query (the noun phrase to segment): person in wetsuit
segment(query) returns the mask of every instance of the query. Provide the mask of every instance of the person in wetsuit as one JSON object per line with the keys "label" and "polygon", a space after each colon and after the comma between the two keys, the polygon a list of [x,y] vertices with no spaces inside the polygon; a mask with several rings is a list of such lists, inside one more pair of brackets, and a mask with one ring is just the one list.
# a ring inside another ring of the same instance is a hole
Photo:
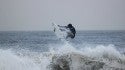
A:
{"label": "person in wetsuit", "polygon": [[68,24],[67,27],[68,28],[69,28],[73,35],[69,35],[72,37],[70,38],[74,38],[76,33],[76,31],[74,27],[73,28],[72,24]]}
{"label": "person in wetsuit", "polygon": [[57,25],[62,28],[59,29],[62,31],[65,31],[65,29],[62,29],[65,28],[70,30],[70,32],[68,32],[68,34],[66,38],[71,37],[73,39],[75,37],[76,31],[74,27],[73,27],[71,23],[70,22],[67,26],[63,26]]}

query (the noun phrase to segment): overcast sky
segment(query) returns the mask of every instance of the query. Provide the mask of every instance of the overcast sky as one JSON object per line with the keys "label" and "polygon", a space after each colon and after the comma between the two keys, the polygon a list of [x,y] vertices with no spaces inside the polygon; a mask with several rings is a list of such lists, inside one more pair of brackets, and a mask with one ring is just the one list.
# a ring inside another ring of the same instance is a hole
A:
{"label": "overcast sky", "polygon": [[125,30],[125,0],[0,0],[0,31],[4,31],[13,30],[11,31],[20,30],[52,30],[52,25],[51,23],[53,22],[57,24],[63,25],[67,25],[68,23],[72,23],[77,30]]}

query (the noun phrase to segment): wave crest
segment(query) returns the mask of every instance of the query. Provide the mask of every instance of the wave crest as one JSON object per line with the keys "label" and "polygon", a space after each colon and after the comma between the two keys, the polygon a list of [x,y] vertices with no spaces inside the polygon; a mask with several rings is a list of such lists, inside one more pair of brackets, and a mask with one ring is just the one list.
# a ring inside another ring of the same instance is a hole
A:
{"label": "wave crest", "polygon": [[[23,50],[21,53],[21,51],[19,52],[11,50],[6,50],[0,49],[0,70],[125,70],[125,55],[120,53],[114,46],[115,45],[110,45],[106,46],[102,45],[99,45],[95,47],[84,47],[80,49],[74,48],[71,44],[67,43],[65,43],[65,44],[58,47],[51,48],[49,52],[36,52]],[[57,44],[56,46],[58,46]]]}

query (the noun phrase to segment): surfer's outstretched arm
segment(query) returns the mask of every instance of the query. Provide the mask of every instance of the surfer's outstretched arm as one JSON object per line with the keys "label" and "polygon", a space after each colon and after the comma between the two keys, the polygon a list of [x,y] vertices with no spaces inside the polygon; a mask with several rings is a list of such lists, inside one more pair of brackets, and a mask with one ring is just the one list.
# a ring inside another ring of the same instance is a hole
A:
{"label": "surfer's outstretched arm", "polygon": [[62,26],[58,25],[58,27],[65,28],[69,28],[66,26]]}

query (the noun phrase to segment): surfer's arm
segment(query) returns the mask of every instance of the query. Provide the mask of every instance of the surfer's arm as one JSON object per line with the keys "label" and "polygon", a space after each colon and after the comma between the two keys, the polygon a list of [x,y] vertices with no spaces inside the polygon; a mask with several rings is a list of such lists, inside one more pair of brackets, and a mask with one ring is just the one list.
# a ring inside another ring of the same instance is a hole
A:
{"label": "surfer's arm", "polygon": [[66,26],[62,26],[58,25],[58,27],[65,28],[69,28]]}

